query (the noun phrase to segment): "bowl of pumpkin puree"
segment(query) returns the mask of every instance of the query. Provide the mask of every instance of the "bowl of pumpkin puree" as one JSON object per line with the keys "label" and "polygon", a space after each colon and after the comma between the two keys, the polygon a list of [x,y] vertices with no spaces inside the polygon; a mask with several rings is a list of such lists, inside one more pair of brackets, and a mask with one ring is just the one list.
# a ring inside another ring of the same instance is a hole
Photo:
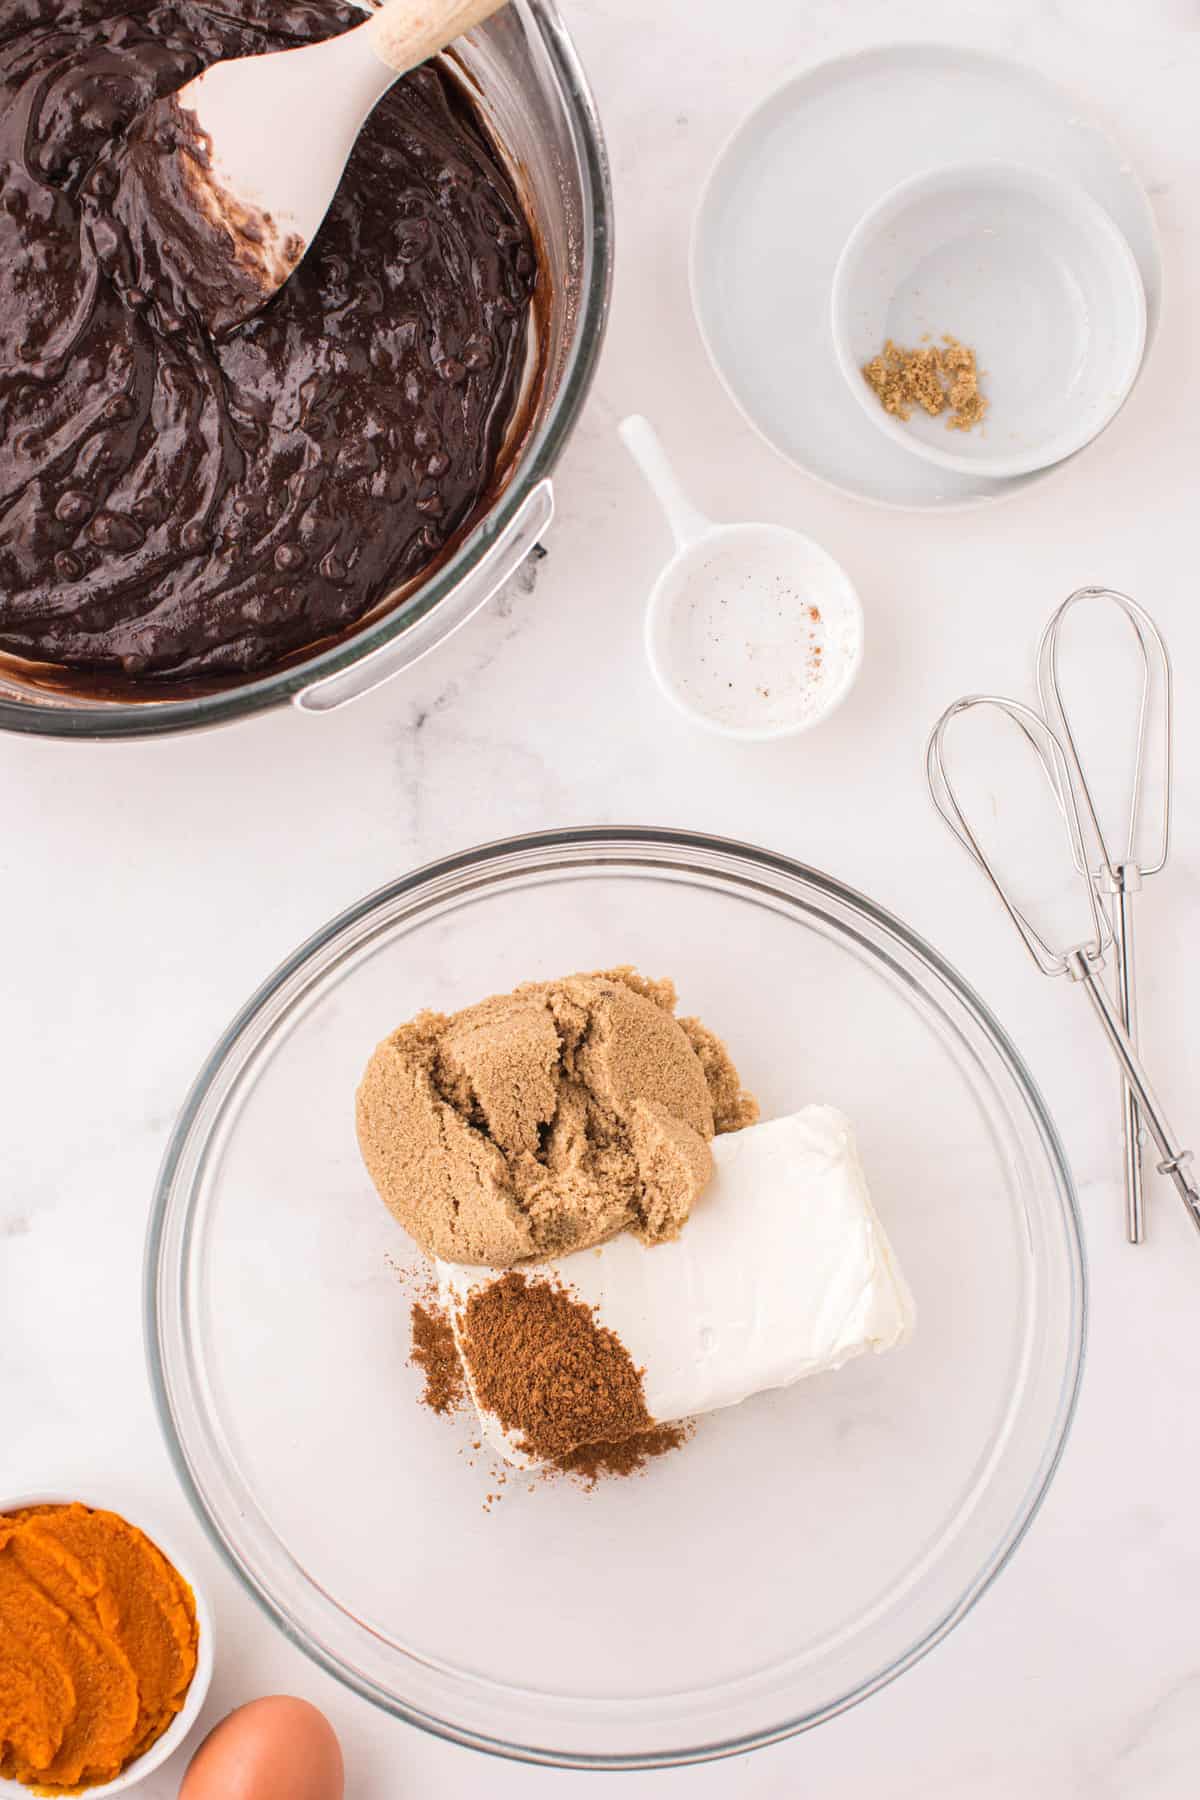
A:
{"label": "bowl of pumpkin puree", "polygon": [[115,1510],[60,1494],[0,1499],[0,1798],[26,1800],[30,1794],[103,1796],[126,1791],[161,1765],[186,1738],[203,1704],[213,1665],[212,1625],[207,1605],[181,1560],[156,1531],[153,1537]]}

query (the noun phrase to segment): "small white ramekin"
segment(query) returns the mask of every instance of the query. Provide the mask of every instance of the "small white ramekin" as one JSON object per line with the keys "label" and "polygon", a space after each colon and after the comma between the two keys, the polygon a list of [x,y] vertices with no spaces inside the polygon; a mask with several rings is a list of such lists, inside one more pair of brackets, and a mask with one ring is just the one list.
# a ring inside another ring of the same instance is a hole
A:
{"label": "small white ramekin", "polygon": [[[1135,382],[1145,350],[1147,301],[1133,252],[1112,219],[1084,188],[1034,169],[997,161],[936,168],[891,188],[857,223],[835,268],[831,293],[831,322],[837,360],[851,393],[875,427],[917,457],[946,469],[995,478],[1020,476],[1061,461],[1095,438],[1115,416]],[[940,341],[947,332],[976,351],[989,412],[972,431],[948,431],[946,414],[931,416],[914,406],[907,422],[887,413],[861,372],[889,338],[908,347]]]}
{"label": "small white ramekin", "polygon": [[[159,1768],[183,1744],[195,1724],[205,1700],[211,1680],[214,1660],[214,1636],[211,1610],[190,1561],[171,1538],[154,1524],[131,1518],[120,1505],[87,1494],[56,1492],[37,1492],[0,1497],[0,1516],[31,1506],[81,1504],[91,1509],[113,1511],[143,1532],[174,1567],[193,1592],[198,1629],[197,1664],[182,1707],[167,1730],[114,1780],[83,1789],[84,1800],[100,1800],[129,1791]],[[31,1788],[0,1776],[0,1800],[30,1800]]]}

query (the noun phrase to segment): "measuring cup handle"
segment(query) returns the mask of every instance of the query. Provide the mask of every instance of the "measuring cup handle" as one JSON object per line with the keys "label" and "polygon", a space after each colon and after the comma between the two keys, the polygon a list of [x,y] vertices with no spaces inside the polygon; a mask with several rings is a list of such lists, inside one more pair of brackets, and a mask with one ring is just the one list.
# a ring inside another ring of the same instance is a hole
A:
{"label": "measuring cup handle", "polygon": [[706,534],[712,527],[712,522],[694,507],[679,482],[654,429],[643,415],[625,417],[618,429],[620,437],[646,478],[666,515],[677,544],[680,549]]}

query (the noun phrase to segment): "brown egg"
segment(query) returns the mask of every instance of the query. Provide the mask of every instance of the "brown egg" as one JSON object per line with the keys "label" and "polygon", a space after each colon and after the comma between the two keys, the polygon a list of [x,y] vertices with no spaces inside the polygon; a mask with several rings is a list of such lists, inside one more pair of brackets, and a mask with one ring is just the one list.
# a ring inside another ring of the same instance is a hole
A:
{"label": "brown egg", "polygon": [[302,1699],[274,1695],[245,1704],[226,1717],[207,1736],[191,1760],[179,1791],[178,1800],[344,1800],[344,1769],[340,1745],[332,1726],[319,1710]]}

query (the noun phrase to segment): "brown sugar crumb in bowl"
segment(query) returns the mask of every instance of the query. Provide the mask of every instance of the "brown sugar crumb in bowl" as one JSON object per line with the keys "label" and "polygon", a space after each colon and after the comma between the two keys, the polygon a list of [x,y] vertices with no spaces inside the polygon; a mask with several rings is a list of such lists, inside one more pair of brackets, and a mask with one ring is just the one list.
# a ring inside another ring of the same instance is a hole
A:
{"label": "brown sugar crumb in bowl", "polygon": [[983,422],[989,403],[980,391],[976,352],[949,334],[944,335],[941,344],[926,344],[909,349],[887,340],[882,351],[863,367],[862,374],[886,412],[902,421],[909,421],[915,406],[934,418],[948,410],[947,429],[967,432]]}

